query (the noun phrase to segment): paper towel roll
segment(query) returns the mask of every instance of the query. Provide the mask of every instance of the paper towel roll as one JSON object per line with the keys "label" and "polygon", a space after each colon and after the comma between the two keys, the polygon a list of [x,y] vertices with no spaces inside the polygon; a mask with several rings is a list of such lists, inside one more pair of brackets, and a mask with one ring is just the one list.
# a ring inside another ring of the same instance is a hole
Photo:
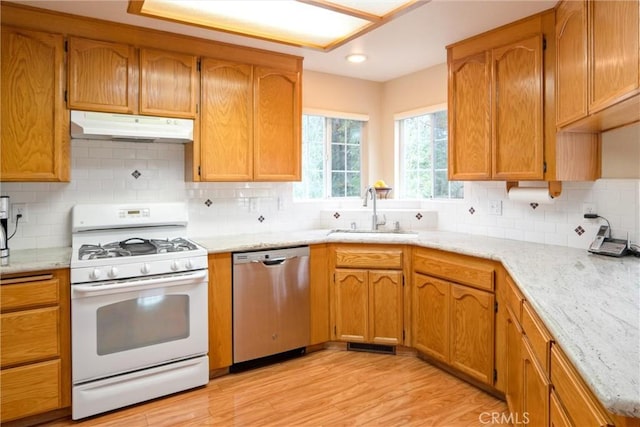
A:
{"label": "paper towel roll", "polygon": [[550,196],[548,188],[517,187],[512,187],[514,188],[509,189],[508,196],[509,200],[520,201],[528,203],[549,204],[553,203],[554,199]]}

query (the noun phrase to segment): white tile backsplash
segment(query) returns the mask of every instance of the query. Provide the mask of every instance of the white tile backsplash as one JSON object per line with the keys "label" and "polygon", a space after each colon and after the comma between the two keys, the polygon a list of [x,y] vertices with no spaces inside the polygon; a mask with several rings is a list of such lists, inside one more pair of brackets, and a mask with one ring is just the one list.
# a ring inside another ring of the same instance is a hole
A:
{"label": "white tile backsplash", "polygon": [[[138,201],[188,201],[190,220],[188,232],[192,236],[210,237],[240,233],[274,232],[315,228],[349,228],[352,221],[360,228],[370,228],[371,206],[364,208],[360,199],[305,202],[292,200],[292,183],[184,183],[184,145],[162,144],[73,140],[71,183],[1,183],[0,194],[10,196],[10,203],[28,203],[29,223],[21,223],[9,246],[16,249],[68,246],[71,242],[71,208],[77,203],[128,203]],[[564,183],[561,196],[552,204],[538,206],[534,211],[528,203],[509,201],[504,182],[465,182],[465,200],[442,200],[412,201],[380,200],[378,206],[380,213],[386,215],[388,228],[398,221],[403,229],[437,229],[582,248],[587,248],[602,220],[585,220],[582,215],[582,203],[596,204],[598,214],[606,217],[611,223],[614,237],[625,237],[628,231],[633,242],[640,241],[640,180],[605,179],[594,182]],[[488,200],[502,200],[502,216],[488,215]],[[580,236],[574,231],[579,225],[586,231]],[[13,232],[16,223],[9,222],[9,232]],[[141,174],[137,179],[131,174],[136,170]]]}

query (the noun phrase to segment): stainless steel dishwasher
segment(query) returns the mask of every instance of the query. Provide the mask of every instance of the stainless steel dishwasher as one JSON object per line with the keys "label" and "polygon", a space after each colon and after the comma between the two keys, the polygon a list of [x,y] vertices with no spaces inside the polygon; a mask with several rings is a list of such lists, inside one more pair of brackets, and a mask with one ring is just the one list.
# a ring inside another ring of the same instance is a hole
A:
{"label": "stainless steel dishwasher", "polygon": [[234,364],[264,357],[308,346],[310,338],[309,255],[309,246],[291,248],[239,253],[233,253],[233,354]]}

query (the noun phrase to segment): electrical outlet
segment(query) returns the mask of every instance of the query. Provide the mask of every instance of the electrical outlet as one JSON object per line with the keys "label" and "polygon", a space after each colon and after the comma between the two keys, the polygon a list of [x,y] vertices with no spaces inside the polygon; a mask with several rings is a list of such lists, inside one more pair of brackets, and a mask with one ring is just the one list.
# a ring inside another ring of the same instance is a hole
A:
{"label": "electrical outlet", "polygon": [[491,215],[502,215],[502,201],[500,200],[489,200],[488,205],[488,214]]}
{"label": "electrical outlet", "polygon": [[597,214],[597,208],[595,203],[583,203],[583,214]]}
{"label": "electrical outlet", "polygon": [[28,221],[28,213],[27,204],[25,203],[13,203],[11,206],[12,211],[11,215],[11,219],[15,224],[17,216],[18,215],[22,215],[20,219],[21,224],[22,223],[27,223]]}

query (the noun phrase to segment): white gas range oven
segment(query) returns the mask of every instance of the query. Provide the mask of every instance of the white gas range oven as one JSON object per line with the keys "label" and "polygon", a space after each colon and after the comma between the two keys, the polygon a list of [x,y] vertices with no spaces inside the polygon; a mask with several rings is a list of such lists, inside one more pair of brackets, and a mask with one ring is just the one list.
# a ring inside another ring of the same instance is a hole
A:
{"label": "white gas range oven", "polygon": [[185,237],[188,218],[186,205],[182,203],[137,203],[131,204],[74,205],[72,216],[71,305],[72,331],[72,419],[78,419],[179,391],[203,385],[208,382],[208,291],[207,251]]}

